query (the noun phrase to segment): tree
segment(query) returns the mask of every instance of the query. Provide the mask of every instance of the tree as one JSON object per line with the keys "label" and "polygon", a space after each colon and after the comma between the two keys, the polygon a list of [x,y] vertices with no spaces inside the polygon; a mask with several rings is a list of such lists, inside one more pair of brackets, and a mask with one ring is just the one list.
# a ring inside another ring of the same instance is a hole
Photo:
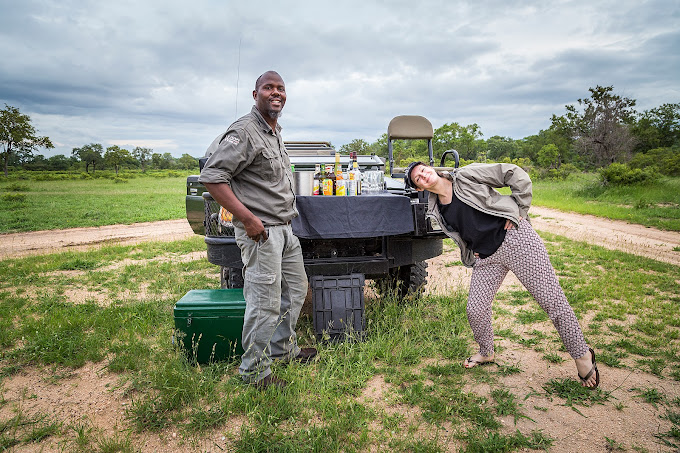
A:
{"label": "tree", "polygon": [[141,164],[142,172],[146,172],[146,165],[151,157],[153,150],[149,148],[135,147],[132,154],[136,160]]}
{"label": "tree", "polygon": [[103,158],[102,157],[103,148],[101,144],[96,143],[92,143],[79,148],[73,148],[72,152],[72,156],[78,157],[81,162],[85,163],[86,168],[86,172],[89,173],[89,166],[92,165],[93,169],[93,174],[96,170],[96,166],[102,163]]}
{"label": "tree", "polygon": [[365,155],[369,154],[370,149],[369,145],[365,140],[361,139],[354,139],[349,143],[341,146],[339,152],[348,154],[351,152],[355,152],[359,155]]}
{"label": "tree", "polygon": [[190,155],[185,153],[178,159],[176,163],[178,168],[182,169],[189,170],[196,168],[198,168],[198,159]]}
{"label": "tree", "polygon": [[108,147],[106,152],[104,156],[104,160],[107,165],[113,165],[117,177],[119,169],[123,164],[131,160],[131,156],[128,150],[120,148],[116,145]]}
{"label": "tree", "polygon": [[368,154],[374,154],[377,156],[385,158],[387,160],[388,156],[387,133],[383,133],[377,140],[369,145],[369,150]]}
{"label": "tree", "polygon": [[559,158],[559,150],[555,144],[549,144],[542,147],[538,153],[537,160],[540,167],[548,169],[555,168],[559,168],[560,163]]}
{"label": "tree", "polygon": [[64,154],[60,154],[48,158],[48,168],[51,170],[68,170],[76,161],[75,157],[67,158]]}
{"label": "tree", "polygon": [[22,168],[26,170],[32,171],[36,171],[49,170],[49,163],[47,159],[41,154],[34,155],[29,159],[23,163]]}
{"label": "tree", "polygon": [[152,164],[154,168],[159,169],[169,169],[173,168],[175,164],[175,160],[170,153],[163,153],[162,155],[159,153],[153,153],[151,157],[152,157]]}
{"label": "tree", "polygon": [[449,124],[445,124],[434,131],[433,146],[436,155],[441,156],[446,150],[454,149],[458,151],[461,158],[471,160],[476,159],[478,151],[484,151],[477,139],[483,136],[479,126],[475,123],[467,126],[461,126],[456,122]]}
{"label": "tree", "polygon": [[493,160],[499,160],[504,157],[515,158],[518,150],[518,146],[515,140],[509,137],[493,136],[486,141],[486,146],[488,150],[487,157]]}
{"label": "tree", "polygon": [[7,176],[10,159],[14,157],[31,156],[34,150],[43,147],[49,149],[54,148],[49,138],[45,136],[41,137],[36,135],[36,131],[28,115],[21,114],[18,108],[5,104],[5,109],[0,110],[0,144],[2,144],[2,154],[4,171],[4,175]]}
{"label": "tree", "polygon": [[635,139],[632,134],[629,126],[633,121],[635,113],[633,109],[635,105],[635,100],[613,94],[613,86],[603,87],[599,85],[595,88],[589,88],[592,97],[578,100],[579,109],[573,105],[566,105],[567,114],[561,118],[553,115],[552,120],[554,127],[566,130],[574,141],[574,145],[578,153],[599,167],[613,163],[618,159],[627,158],[630,154],[635,144]]}
{"label": "tree", "polygon": [[632,132],[635,136],[637,140],[636,150],[643,152],[653,149],[680,145],[680,103],[671,104],[667,103],[655,108],[645,111],[639,115],[637,120],[632,127]]}

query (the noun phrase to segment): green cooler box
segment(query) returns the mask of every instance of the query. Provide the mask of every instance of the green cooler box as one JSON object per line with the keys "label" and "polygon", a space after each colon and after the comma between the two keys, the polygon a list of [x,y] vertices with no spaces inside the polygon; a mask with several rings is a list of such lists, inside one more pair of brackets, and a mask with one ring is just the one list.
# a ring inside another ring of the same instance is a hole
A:
{"label": "green cooler box", "polygon": [[191,290],[177,302],[174,308],[174,317],[176,332],[176,337],[190,358],[194,358],[199,363],[206,363],[214,361],[227,360],[240,356],[244,351],[241,343],[245,309],[246,305],[242,289],[220,289],[218,290]]}

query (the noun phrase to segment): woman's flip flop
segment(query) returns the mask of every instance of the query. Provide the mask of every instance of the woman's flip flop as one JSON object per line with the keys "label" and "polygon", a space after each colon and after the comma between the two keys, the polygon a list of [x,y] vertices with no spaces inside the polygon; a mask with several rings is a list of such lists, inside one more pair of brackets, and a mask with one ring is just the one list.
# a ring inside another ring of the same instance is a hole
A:
{"label": "woman's flip flop", "polygon": [[[482,366],[495,363],[493,360],[489,361],[481,361],[473,360],[471,355],[463,364],[464,368],[469,369],[473,368],[477,366]],[[472,366],[466,366],[466,362],[468,365],[472,364]]]}
{"label": "woman's flip flop", "polygon": [[578,376],[583,383],[586,383],[595,372],[596,378],[596,384],[592,387],[587,388],[595,390],[599,385],[600,381],[600,376],[599,371],[597,367],[594,350],[592,348],[588,348],[591,354],[592,360],[592,364],[593,366],[588,374],[584,378],[577,372]]}

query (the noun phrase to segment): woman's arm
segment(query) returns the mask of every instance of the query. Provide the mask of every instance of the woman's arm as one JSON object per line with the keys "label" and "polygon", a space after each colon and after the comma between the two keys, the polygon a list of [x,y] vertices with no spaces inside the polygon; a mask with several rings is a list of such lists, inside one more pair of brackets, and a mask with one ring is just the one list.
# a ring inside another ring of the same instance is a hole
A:
{"label": "woman's arm", "polygon": [[496,164],[490,164],[470,165],[462,169],[470,167],[470,176],[479,183],[485,184],[494,188],[509,187],[511,190],[511,197],[519,207],[520,213],[520,217],[527,218],[527,213],[531,205],[532,195],[532,183],[528,174],[517,165],[505,163],[498,163]]}

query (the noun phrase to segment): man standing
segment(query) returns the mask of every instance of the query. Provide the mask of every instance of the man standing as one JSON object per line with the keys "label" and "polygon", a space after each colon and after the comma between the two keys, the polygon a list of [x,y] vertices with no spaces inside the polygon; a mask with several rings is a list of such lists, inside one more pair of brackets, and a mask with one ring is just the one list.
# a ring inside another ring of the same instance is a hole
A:
{"label": "man standing", "polygon": [[286,101],[285,85],[279,74],[268,70],[257,79],[253,96],[255,104],[250,113],[235,121],[221,138],[204,166],[199,179],[218,203],[232,213],[236,239],[244,266],[244,296],[246,303],[242,341],[244,351],[239,371],[245,382],[263,388],[271,386],[284,387],[287,382],[272,375],[270,367],[273,360],[309,362],[318,352],[313,348],[300,349],[297,344],[295,327],[308,287],[299,240],[292,232],[291,219],[297,215],[290,162],[277,122]]}

